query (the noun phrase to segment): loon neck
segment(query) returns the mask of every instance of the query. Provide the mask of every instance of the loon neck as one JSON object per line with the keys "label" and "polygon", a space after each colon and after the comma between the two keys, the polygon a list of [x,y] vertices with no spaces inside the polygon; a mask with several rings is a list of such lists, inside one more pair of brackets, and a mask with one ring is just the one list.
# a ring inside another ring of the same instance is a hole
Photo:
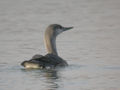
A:
{"label": "loon neck", "polygon": [[53,32],[53,30],[46,30],[44,38],[45,44],[47,51],[49,54],[58,55],[56,47],[56,37]]}

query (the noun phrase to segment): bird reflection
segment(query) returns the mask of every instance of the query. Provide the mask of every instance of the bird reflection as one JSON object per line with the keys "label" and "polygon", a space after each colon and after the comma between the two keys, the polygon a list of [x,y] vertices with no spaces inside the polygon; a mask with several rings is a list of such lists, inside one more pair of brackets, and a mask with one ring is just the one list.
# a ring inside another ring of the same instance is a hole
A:
{"label": "bird reflection", "polygon": [[31,78],[33,81],[31,81],[35,84],[37,82],[41,84],[42,86],[42,84],[45,85],[45,89],[48,90],[57,90],[59,87],[58,83],[60,79],[60,77],[58,75],[59,70],[57,69],[51,69],[47,70],[49,69],[45,70],[47,69],[42,70],[36,69],[22,69],[23,72],[28,72],[26,73],[27,77]]}
{"label": "bird reflection", "polygon": [[49,70],[47,71],[46,72],[44,76],[46,77],[46,80],[47,78],[46,83],[48,83],[49,84],[48,89],[49,90],[55,90],[60,87],[59,86],[57,83],[57,81],[59,78],[57,74],[57,70]]}

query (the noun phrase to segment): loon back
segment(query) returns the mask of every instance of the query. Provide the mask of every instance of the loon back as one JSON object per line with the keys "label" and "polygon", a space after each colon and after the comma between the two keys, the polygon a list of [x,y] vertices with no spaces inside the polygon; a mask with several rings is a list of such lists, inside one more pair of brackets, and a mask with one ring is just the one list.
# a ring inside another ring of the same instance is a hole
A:
{"label": "loon back", "polygon": [[24,61],[21,65],[25,67],[26,68],[42,68],[40,69],[47,68],[53,68],[61,66],[67,66],[68,65],[67,62],[60,57],[56,55],[50,54],[48,54],[44,56],[40,55],[37,55],[33,56],[33,58],[27,61]]}

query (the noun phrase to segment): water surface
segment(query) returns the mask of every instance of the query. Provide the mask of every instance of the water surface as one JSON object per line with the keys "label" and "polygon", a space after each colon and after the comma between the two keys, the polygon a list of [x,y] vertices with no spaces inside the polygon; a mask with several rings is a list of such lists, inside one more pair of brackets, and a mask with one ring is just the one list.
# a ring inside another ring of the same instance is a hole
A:
{"label": "water surface", "polygon": [[[0,0],[0,90],[120,90],[120,44],[119,40],[120,36],[120,1],[118,0],[63,0],[65,1],[59,0],[16,0]],[[53,23],[57,23],[66,26],[74,26],[74,29],[63,33],[57,38],[57,45],[58,51],[60,56],[65,59],[69,63],[69,67],[59,69],[51,70],[25,70],[20,64],[22,61],[30,59],[33,55],[38,54],[42,54],[42,55],[46,54],[45,48],[43,43],[43,37],[45,29],[48,25]]]}

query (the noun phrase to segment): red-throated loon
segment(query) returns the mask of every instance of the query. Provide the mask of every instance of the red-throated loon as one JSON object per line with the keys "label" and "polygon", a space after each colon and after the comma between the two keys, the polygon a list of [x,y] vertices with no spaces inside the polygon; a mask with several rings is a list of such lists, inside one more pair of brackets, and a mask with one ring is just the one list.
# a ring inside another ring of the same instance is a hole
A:
{"label": "red-throated loon", "polygon": [[74,27],[64,27],[60,25],[56,24],[53,24],[49,26],[48,27],[45,32],[44,38],[45,44],[48,54],[47,54],[44,56],[40,55],[36,55],[32,57],[33,58],[27,61],[24,61],[20,64],[26,68],[45,68],[49,67],[50,68],[60,66],[66,66],[68,65],[67,62],[60,57],[58,55],[56,47],[56,39],[57,35],[58,35],[63,32],[73,28]]}

